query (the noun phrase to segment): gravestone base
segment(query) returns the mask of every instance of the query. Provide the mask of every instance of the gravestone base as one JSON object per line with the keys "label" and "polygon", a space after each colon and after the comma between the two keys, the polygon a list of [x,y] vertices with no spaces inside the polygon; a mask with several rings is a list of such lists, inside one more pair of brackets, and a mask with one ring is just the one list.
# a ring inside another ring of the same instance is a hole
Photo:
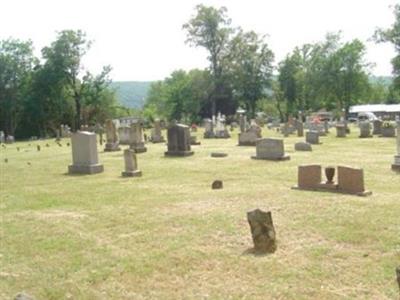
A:
{"label": "gravestone base", "polygon": [[119,146],[119,143],[106,143],[104,150],[106,152],[120,151],[121,150]]}
{"label": "gravestone base", "polygon": [[395,171],[400,172],[400,155],[396,155],[395,157],[395,161],[393,165],[392,163],[392,170]]}
{"label": "gravestone base", "polygon": [[130,149],[135,151],[135,153],[143,153],[147,151],[147,149],[144,145],[144,143],[139,143],[141,144],[136,144],[132,145],[131,143],[130,148]]}
{"label": "gravestone base", "polygon": [[283,155],[285,156],[277,157],[261,157],[253,156],[250,158],[257,160],[264,160],[281,161],[290,160],[290,156],[288,155]]}
{"label": "gravestone base", "polygon": [[[297,190],[316,191],[325,191],[339,193],[344,194],[353,194],[349,192],[348,191],[344,191],[340,189],[338,184],[334,183],[325,183],[323,182],[314,187],[301,187],[301,188],[297,185],[293,186],[292,189]],[[364,197],[372,195],[372,191],[364,191],[362,192],[353,193],[354,196],[355,195]]]}
{"label": "gravestone base", "polygon": [[91,174],[102,173],[104,170],[104,168],[102,164],[98,164],[94,165],[70,165],[68,168],[69,175],[70,174]]}
{"label": "gravestone base", "polygon": [[142,172],[140,170],[137,170],[133,171],[124,171],[121,173],[123,177],[138,177],[142,176]]}
{"label": "gravestone base", "polygon": [[165,156],[182,157],[190,156],[194,154],[194,152],[192,151],[168,151],[164,153]]}

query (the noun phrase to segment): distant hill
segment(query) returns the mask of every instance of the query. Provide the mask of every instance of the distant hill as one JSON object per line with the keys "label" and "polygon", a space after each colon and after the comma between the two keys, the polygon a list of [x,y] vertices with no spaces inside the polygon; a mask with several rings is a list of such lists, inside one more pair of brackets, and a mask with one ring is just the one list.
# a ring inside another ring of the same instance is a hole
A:
{"label": "distant hill", "polygon": [[[122,105],[126,107],[139,109],[144,106],[148,91],[152,82],[150,81],[146,81],[142,82],[138,81],[115,81],[117,82],[112,82],[111,87],[116,90],[117,99]],[[372,83],[381,83],[386,86],[389,86],[392,82],[393,78],[389,76],[370,76],[369,80]],[[269,90],[266,92],[271,93]]]}
{"label": "distant hill", "polygon": [[118,101],[124,106],[130,108],[137,108],[139,109],[143,107],[151,84],[152,82],[127,81],[126,81],[116,81],[111,83],[111,88],[115,89]]}

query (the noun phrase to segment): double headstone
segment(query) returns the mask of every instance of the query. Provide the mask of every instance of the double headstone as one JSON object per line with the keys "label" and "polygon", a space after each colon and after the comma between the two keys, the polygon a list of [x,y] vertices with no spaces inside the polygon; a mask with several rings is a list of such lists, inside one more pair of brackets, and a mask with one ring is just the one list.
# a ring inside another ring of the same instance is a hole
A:
{"label": "double headstone", "polygon": [[96,134],[89,132],[81,132],[79,131],[71,135],[72,151],[72,156],[73,164],[69,166],[69,173],[87,174],[91,174],[100,173],[104,171],[103,165],[99,163],[97,149]]}
{"label": "double headstone", "polygon": [[181,124],[174,124],[169,127],[167,135],[168,135],[168,150],[165,154],[165,156],[189,156],[195,154],[191,150],[190,139],[190,131],[188,126]]}
{"label": "double headstone", "polygon": [[270,138],[265,138],[263,139],[258,139],[256,142],[256,156],[252,156],[253,159],[268,160],[286,160],[290,159],[290,156],[286,155],[284,151],[284,144],[282,139]]}
{"label": "double headstone", "polygon": [[135,152],[136,153],[140,153],[148,151],[144,144],[144,139],[143,134],[142,127],[140,122],[133,122],[135,123],[131,123],[129,133],[129,143],[130,149],[134,150]]}
{"label": "double headstone", "polygon": [[[119,141],[117,133],[117,130],[115,125],[111,119],[107,119],[109,120],[106,120],[106,143],[104,151],[108,152],[113,151],[118,151],[120,150],[119,145]],[[100,140],[101,138],[102,134],[101,136],[100,134]]]}

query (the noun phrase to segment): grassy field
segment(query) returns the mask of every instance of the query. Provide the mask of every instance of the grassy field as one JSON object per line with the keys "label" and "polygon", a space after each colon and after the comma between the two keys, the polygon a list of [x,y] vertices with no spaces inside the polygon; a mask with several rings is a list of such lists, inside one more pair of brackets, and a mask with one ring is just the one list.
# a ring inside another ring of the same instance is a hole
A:
{"label": "grassy field", "polygon": [[[395,278],[395,267],[400,265],[400,175],[389,170],[395,153],[395,138],[359,139],[357,129],[347,138],[321,137],[322,145],[313,146],[313,152],[294,152],[294,143],[304,139],[291,137],[285,139],[285,147],[292,160],[283,162],[260,161],[249,159],[255,152],[255,147],[237,147],[237,132],[228,140],[202,140],[202,132],[197,133],[202,146],[194,146],[195,156],[183,158],[164,158],[163,153],[167,147],[163,144],[147,144],[148,152],[138,155],[138,164],[143,173],[142,178],[122,178],[123,162],[122,152],[105,153],[100,149],[100,160],[104,165],[105,173],[83,176],[67,176],[67,167],[71,162],[71,148],[66,146],[67,140],[63,140],[61,148],[52,140],[16,143],[0,149],[0,197],[1,201],[0,256],[0,299],[10,299],[18,292],[25,291],[39,299],[318,299],[398,299],[399,291]],[[291,190],[297,181],[297,165],[317,162],[323,165],[346,165],[364,168],[366,188],[374,193],[369,197]],[[259,256],[246,254],[252,243],[246,212],[255,208],[271,210],[277,235],[278,249],[273,255]],[[224,190],[210,190],[211,182],[216,179],[224,180]],[[210,158],[212,151],[228,152],[227,158]],[[264,130],[263,137],[278,135],[272,131]],[[41,145],[42,151],[35,150],[37,143]]]}

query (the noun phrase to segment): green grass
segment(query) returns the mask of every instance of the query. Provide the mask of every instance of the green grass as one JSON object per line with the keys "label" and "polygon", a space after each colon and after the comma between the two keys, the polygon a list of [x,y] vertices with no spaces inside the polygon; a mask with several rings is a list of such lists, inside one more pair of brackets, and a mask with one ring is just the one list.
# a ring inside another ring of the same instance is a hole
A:
{"label": "green grass", "polygon": [[[197,133],[202,145],[193,147],[195,156],[183,158],[164,158],[166,146],[162,144],[147,144],[148,152],[138,155],[139,168],[144,172],[142,178],[122,178],[123,162],[122,152],[104,153],[100,147],[100,160],[105,169],[105,173],[83,176],[67,176],[67,167],[71,162],[71,149],[62,140],[63,148],[51,140],[16,143],[0,149],[0,207],[1,211],[0,246],[0,299],[11,299],[17,292],[24,291],[40,299],[308,299],[397,299],[399,294],[395,276],[395,267],[400,264],[400,175],[389,170],[395,151],[395,138],[358,139],[358,130],[353,129],[353,133],[345,139],[335,138],[333,133],[321,139],[322,145],[313,146],[313,152],[294,152],[294,143],[304,139],[291,136],[285,139],[286,150],[291,157],[291,161],[279,162],[251,160],[255,147],[237,147],[237,132],[228,140],[202,140],[202,132]],[[364,168],[366,188],[374,194],[366,198],[348,195],[292,190],[297,180],[297,165],[319,163],[323,165],[346,165]],[[260,257],[244,253],[253,245],[245,213],[255,208],[271,210],[278,239],[278,250],[274,254]],[[224,180],[224,190],[211,190],[211,182],[216,179]],[[212,151],[229,153],[227,158],[210,158]],[[263,136],[278,136],[275,132],[264,130]],[[36,144],[41,144],[42,151],[37,152]]]}

